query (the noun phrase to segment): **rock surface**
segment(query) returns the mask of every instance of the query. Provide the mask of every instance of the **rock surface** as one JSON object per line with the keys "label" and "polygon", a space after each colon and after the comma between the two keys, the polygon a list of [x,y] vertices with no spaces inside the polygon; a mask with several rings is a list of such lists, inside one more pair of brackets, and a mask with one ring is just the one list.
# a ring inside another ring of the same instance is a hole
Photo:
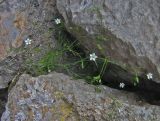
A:
{"label": "rock surface", "polygon": [[100,54],[98,55],[104,55],[112,60],[121,65],[126,65],[131,72],[135,71],[141,73],[141,72],[146,73],[150,72],[154,74],[154,78],[156,82],[160,83],[160,22],[159,20],[160,16],[159,14],[160,10],[160,2],[157,0],[147,1],[149,0],[69,0],[71,1],[65,0],[57,0],[57,7],[61,15],[64,17],[67,29],[75,36],[80,40],[81,44],[85,46],[90,52],[90,53],[95,52]]}
{"label": "rock surface", "polygon": [[[0,3],[0,57],[3,58],[7,56],[7,52],[13,48],[17,48],[21,46],[24,42],[24,40],[28,38],[33,39],[34,43],[34,44],[42,42],[43,39],[50,38],[47,36],[51,36],[48,31],[51,25],[52,16],[55,12],[54,5],[55,7],[55,2],[49,0],[45,1],[41,0],[29,0],[25,1],[17,0],[12,1],[10,0],[5,0],[1,2]],[[36,37],[36,41],[34,40]]]}
{"label": "rock surface", "polygon": [[[28,58],[27,55],[31,58],[35,58],[35,60],[37,60],[49,49],[48,45],[52,46],[53,48],[55,45],[55,40],[53,35],[53,31],[51,29],[53,25],[53,15],[57,12],[54,8],[55,4],[55,1],[51,1],[49,0],[45,1],[41,0],[8,0],[2,0],[4,1],[0,1],[0,61],[1,59],[0,66],[0,89],[3,88],[7,87],[9,82],[11,82],[15,75],[21,70],[22,66]],[[24,40],[28,38],[32,40],[31,45],[27,46],[25,45]],[[37,49],[38,51],[35,50]],[[35,56],[37,57],[32,57]]]}
{"label": "rock surface", "polygon": [[[34,60],[34,63],[45,54],[47,50],[55,48],[56,42],[54,35],[54,19],[58,17],[57,10],[58,9],[65,19],[67,28],[90,52],[94,52],[111,57],[112,60],[117,60],[123,64],[130,65],[135,68],[140,67],[145,68],[146,70],[154,73],[154,78],[158,79],[159,44],[158,27],[159,23],[155,17],[159,17],[154,10],[159,12],[159,8],[155,8],[160,4],[154,0],[150,5],[148,1],[137,0],[136,2],[132,0],[125,1],[105,0],[100,1],[96,0],[93,1],[89,0],[57,0],[57,9],[56,6],[56,0],[0,0],[0,116],[4,108],[8,91],[9,90],[8,100],[5,111],[0,119],[2,121],[35,121],[103,121],[152,121],[160,121],[160,107],[151,105],[148,104],[135,94],[122,91],[103,86],[98,87],[84,83],[84,80],[78,80],[72,79],[66,75],[54,72],[48,75],[44,75],[37,77],[32,77],[26,74],[21,75],[26,70],[25,66],[32,66],[32,62],[30,65],[26,65],[26,60]],[[24,40],[28,38],[32,40],[31,45],[25,45]],[[128,8],[133,8],[130,10],[126,9]],[[148,9],[148,13],[144,10]],[[152,16],[150,12],[154,13]],[[151,6],[155,3],[154,7]],[[10,82],[9,88],[7,87]]]}
{"label": "rock surface", "polygon": [[[52,25],[53,27],[53,17],[56,12],[55,7],[55,1],[45,0],[46,1],[40,0],[0,0],[0,116],[4,110],[4,106],[6,102],[7,92],[9,83],[12,81],[14,82],[24,71],[24,66],[26,66],[26,60],[28,59],[32,59],[36,61],[43,56],[45,52],[49,50],[52,46],[53,49],[55,45],[55,38],[54,40]],[[28,38],[31,39],[31,45],[26,45],[24,41]]]}
{"label": "rock surface", "polygon": [[94,121],[135,121],[160,121],[160,107],[156,106],[153,106],[146,104],[141,105],[137,103],[135,99],[140,100],[133,94],[128,94],[126,97],[126,92],[120,91],[106,87],[100,86],[101,92],[96,91],[97,87],[87,84],[82,80],[74,80],[63,74],[54,72],[50,74],[37,77],[32,77],[28,75],[24,74],[22,75],[16,85],[12,89],[9,93],[8,102],[6,106],[6,110],[3,114],[1,121],[14,121],[18,120],[25,121],[34,121],[32,120],[41,121]]}
{"label": "rock surface", "polygon": [[21,73],[23,73],[22,69],[21,69],[23,61],[24,61],[22,56],[20,55],[16,56],[9,56],[5,58],[5,59],[0,62],[0,89],[2,89],[8,87],[9,84],[12,80],[13,82],[13,79]]}

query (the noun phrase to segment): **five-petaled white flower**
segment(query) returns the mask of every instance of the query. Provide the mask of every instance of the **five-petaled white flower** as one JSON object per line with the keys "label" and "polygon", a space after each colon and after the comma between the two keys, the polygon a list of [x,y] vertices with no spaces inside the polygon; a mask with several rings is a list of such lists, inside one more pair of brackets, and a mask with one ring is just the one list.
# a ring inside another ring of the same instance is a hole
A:
{"label": "five-petaled white flower", "polygon": [[55,19],[55,23],[58,24],[62,23],[61,22],[61,19],[57,19],[59,18]]}
{"label": "five-petaled white flower", "polygon": [[125,84],[124,83],[120,83],[119,87],[122,88],[126,87],[125,86]]}
{"label": "five-petaled white flower", "polygon": [[152,79],[153,78],[153,74],[152,73],[148,73],[147,76],[148,79]]}
{"label": "five-petaled white flower", "polygon": [[91,53],[93,54],[90,54],[90,60],[92,61],[96,61],[97,57],[98,58],[95,53]]}
{"label": "five-petaled white flower", "polygon": [[48,73],[52,72],[50,71],[52,70],[48,69]]}
{"label": "five-petaled white flower", "polygon": [[28,39],[25,40],[25,44],[28,45],[30,45],[32,40],[28,38]]}

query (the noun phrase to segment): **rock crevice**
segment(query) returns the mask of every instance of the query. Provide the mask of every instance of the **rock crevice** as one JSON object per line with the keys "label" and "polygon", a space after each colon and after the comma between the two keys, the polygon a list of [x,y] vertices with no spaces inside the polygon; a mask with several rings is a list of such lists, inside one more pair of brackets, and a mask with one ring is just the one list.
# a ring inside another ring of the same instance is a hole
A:
{"label": "rock crevice", "polygon": [[[131,0],[106,0],[98,1],[100,0],[91,1],[93,0],[83,1],[79,0],[79,1],[72,0],[70,3],[66,0],[57,0],[57,8],[62,16],[64,17],[68,31],[75,35],[83,45],[91,51],[96,51],[101,54],[114,60],[127,65],[134,69],[140,72],[150,72],[154,73],[155,82],[159,83],[160,79],[160,69],[159,65],[160,57],[159,52],[160,54],[160,48],[159,43],[160,45],[159,28],[159,8],[160,4],[157,0],[153,0],[152,2],[148,1],[138,0],[139,1]],[[100,45],[104,51],[103,53],[98,49],[97,45]],[[109,32],[114,36],[108,36],[107,32]],[[84,36],[81,30],[85,31],[86,35]],[[95,34],[99,33],[98,38]],[[144,70],[139,70],[139,68],[142,69]]]}
{"label": "rock crevice", "polygon": [[127,121],[131,120],[146,121],[150,120],[159,121],[160,117],[159,112],[160,111],[158,106],[154,106],[146,104],[141,105],[141,103],[138,104],[140,101],[136,95],[130,93],[126,97],[126,92],[115,90],[117,89],[112,89],[108,87],[100,86],[99,88],[102,92],[96,92],[97,86],[89,85],[82,80],[73,80],[69,77],[63,74],[54,72],[47,75],[36,77],[32,77],[26,74],[22,75],[17,83],[14,88],[10,91],[7,105],[6,106],[6,110],[3,114],[1,121],[8,120],[27,120],[31,121],[35,119],[37,120],[50,121],[54,120],[77,121],[81,121],[85,120],[92,121],[92,120],[99,121],[113,120],[118,121],[122,121],[126,120]]}

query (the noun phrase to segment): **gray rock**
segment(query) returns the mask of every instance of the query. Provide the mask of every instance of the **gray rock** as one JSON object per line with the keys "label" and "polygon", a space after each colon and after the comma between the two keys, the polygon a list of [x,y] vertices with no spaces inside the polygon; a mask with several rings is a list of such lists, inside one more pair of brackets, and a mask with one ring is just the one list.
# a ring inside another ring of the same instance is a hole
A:
{"label": "gray rock", "polygon": [[64,17],[67,29],[75,36],[80,40],[81,44],[85,46],[89,51],[89,53],[95,52],[100,55],[104,55],[113,61],[121,65],[127,66],[130,72],[146,73],[150,72],[154,74],[154,80],[160,84],[160,22],[159,20],[160,16],[159,14],[160,10],[160,2],[157,0],[147,1],[149,0],[69,0],[71,1],[65,0],[57,0],[57,7],[61,15]]}
{"label": "gray rock", "polygon": [[[9,90],[14,85],[18,77],[24,72],[24,68],[29,67],[26,63],[26,61],[30,59],[35,61],[35,62],[40,58],[50,49],[48,45],[53,48],[54,48],[55,44],[55,40],[53,34],[53,27],[52,29],[53,21],[53,17],[56,12],[54,8],[55,4],[55,1],[32,0],[0,0],[0,118],[3,110],[4,112],[4,107],[7,97],[8,88],[8,84],[12,81],[13,83],[9,86]],[[32,40],[31,45],[27,46],[24,41],[28,38]],[[17,112],[17,118],[22,114],[21,112]],[[31,63],[30,66],[32,66]],[[24,116],[21,117],[24,118]]]}
{"label": "gray rock", "polygon": [[0,89],[2,89],[8,87],[9,82],[14,81],[12,80],[16,79],[16,75],[17,77],[21,72],[19,71],[23,71],[19,68],[21,68],[23,62],[23,58],[21,56],[19,57],[17,56],[11,57],[12,56],[8,57],[0,62]]}
{"label": "gray rock", "polygon": [[[46,38],[52,35],[47,34],[48,31],[51,26],[52,14],[53,16],[55,12],[56,13],[54,9],[55,3],[55,1],[45,1],[45,2],[41,0],[30,0],[24,1],[16,0],[12,1],[8,0],[4,0],[0,5],[0,25],[1,23],[0,30],[0,46],[3,46],[0,48],[4,50],[5,51],[0,51],[0,57],[2,56],[8,51],[13,48],[17,48],[21,46],[24,42],[24,40],[28,38],[32,39],[34,44],[41,42]],[[34,39],[38,39],[35,43],[35,40]]]}
{"label": "gray rock", "polygon": [[[9,85],[7,84],[12,81],[16,75],[20,72],[22,72],[21,70],[26,63],[27,58],[28,59],[32,59],[36,61],[43,56],[45,52],[49,50],[48,44],[49,46],[54,48],[55,44],[55,40],[53,35],[53,31],[49,30],[53,27],[52,17],[55,15],[56,11],[54,8],[55,4],[55,1],[30,0],[22,0],[24,1],[18,0],[11,1],[9,0],[5,0],[2,2],[0,2],[0,90],[1,88],[5,88]],[[24,41],[28,38],[32,40],[31,45],[27,46]],[[37,52],[36,50],[37,49],[41,52]]]}
{"label": "gray rock", "polygon": [[[96,121],[131,121],[135,120],[140,121],[160,121],[160,106],[154,106],[144,103],[143,100],[140,104],[140,99],[134,94],[121,91],[107,87],[101,86],[98,87],[91,85],[85,83],[84,80],[74,80],[63,74],[54,72],[47,75],[36,77],[32,77],[28,75],[24,74],[21,76],[19,80],[9,93],[8,102],[6,106],[6,110],[2,116],[1,121],[8,121],[23,120],[32,121],[34,120],[39,121],[43,120],[44,121],[85,121],[83,120],[91,121],[95,120]],[[97,89],[102,90],[97,93]]]}

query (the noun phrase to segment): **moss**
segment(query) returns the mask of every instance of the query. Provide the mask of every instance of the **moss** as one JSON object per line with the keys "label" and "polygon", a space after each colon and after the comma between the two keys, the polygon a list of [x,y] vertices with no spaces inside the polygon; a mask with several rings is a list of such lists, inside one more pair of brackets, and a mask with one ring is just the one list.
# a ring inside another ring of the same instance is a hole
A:
{"label": "moss", "polygon": [[64,97],[64,94],[62,92],[58,91],[57,90],[54,94],[56,98],[60,99]]}
{"label": "moss", "polygon": [[107,114],[106,118],[112,120],[113,120],[117,117],[118,113],[117,115],[118,112],[118,109],[122,107],[122,103],[118,100],[115,98],[111,97],[112,101],[110,105],[110,109]]}
{"label": "moss", "polygon": [[33,21],[32,24],[34,28],[40,30],[42,25],[37,21]]}
{"label": "moss", "polygon": [[103,35],[97,35],[96,37],[96,41],[99,42],[103,42],[109,40],[109,38],[108,38]]}
{"label": "moss", "polygon": [[63,93],[58,91],[59,92],[55,92],[55,96],[57,101],[56,100],[57,104],[56,104],[52,107],[51,111],[55,118],[60,121],[65,121],[70,119],[71,118],[77,119],[75,120],[78,121],[78,117],[77,113],[73,112],[74,108],[73,110],[73,106],[63,99],[64,97],[63,98]]}
{"label": "moss", "polygon": [[97,86],[95,88],[95,92],[100,93],[102,92],[101,88]]}
{"label": "moss", "polygon": [[43,34],[44,38],[50,38],[52,35],[53,34],[52,31],[48,31],[50,30],[47,31]]}
{"label": "moss", "polygon": [[72,114],[73,110],[72,106],[66,103],[64,103],[60,105],[60,109],[62,113],[61,118],[60,116],[60,121],[65,121],[66,117],[67,118]]}
{"label": "moss", "polygon": [[37,48],[34,48],[34,52],[37,53],[41,52],[41,49],[39,47],[35,47]]}

